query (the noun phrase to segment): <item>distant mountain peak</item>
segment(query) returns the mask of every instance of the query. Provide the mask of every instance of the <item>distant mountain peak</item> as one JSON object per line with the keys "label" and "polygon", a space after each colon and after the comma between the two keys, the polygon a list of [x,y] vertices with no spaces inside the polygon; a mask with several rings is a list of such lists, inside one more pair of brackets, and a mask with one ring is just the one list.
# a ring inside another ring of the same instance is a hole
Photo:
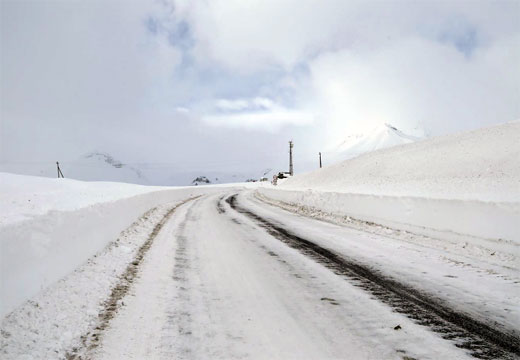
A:
{"label": "distant mountain peak", "polygon": [[115,158],[110,154],[106,152],[95,150],[85,154],[80,158],[84,159],[88,159],[92,161],[98,161],[107,164],[111,167],[118,169],[127,169],[130,173],[136,175],[139,182],[143,181],[147,182],[147,180],[140,169],[137,168],[124,163]]}
{"label": "distant mountain peak", "polygon": [[338,151],[343,158],[348,157],[353,157],[364,153],[417,141],[422,138],[410,135],[403,132],[396,127],[388,123],[383,124],[378,126],[371,131],[365,134],[349,135],[346,140],[342,142],[338,148]]}
{"label": "distant mountain peak", "polygon": [[84,155],[83,157],[88,159],[97,157],[97,158],[102,160],[108,164],[109,164],[117,168],[121,168],[126,165],[125,164],[113,158],[110,154],[103,152],[94,151]]}

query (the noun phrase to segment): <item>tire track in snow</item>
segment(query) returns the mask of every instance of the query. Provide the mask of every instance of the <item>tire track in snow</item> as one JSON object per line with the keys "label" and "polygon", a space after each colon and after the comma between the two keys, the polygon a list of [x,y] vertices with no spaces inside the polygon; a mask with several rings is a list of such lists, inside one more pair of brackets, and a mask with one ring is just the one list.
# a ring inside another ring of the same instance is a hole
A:
{"label": "tire track in snow", "polygon": [[480,322],[464,314],[459,313],[440,303],[434,301],[426,295],[404,284],[400,283],[350,259],[343,257],[308,240],[298,236],[278,225],[238,205],[234,194],[226,199],[231,208],[253,219],[271,235],[324,265],[338,275],[346,277],[356,285],[371,293],[374,297],[388,305],[395,311],[401,313],[421,325],[427,326],[447,340],[453,341],[457,347],[467,349],[474,357],[482,359],[494,359],[498,358],[515,359],[520,355],[520,339]]}
{"label": "tire track in snow", "polygon": [[171,217],[175,211],[181,206],[201,196],[197,196],[188,199],[172,207],[156,225],[148,238],[139,249],[135,257],[121,276],[120,281],[114,286],[108,299],[104,302],[103,307],[98,316],[99,321],[95,329],[86,334],[81,337],[81,341],[83,345],[83,349],[75,349],[65,355],[68,360],[89,358],[83,354],[84,350],[88,353],[95,349],[99,344],[104,331],[109,325],[111,319],[115,317],[119,308],[122,304],[122,299],[126,296],[138,273],[141,264],[146,254],[151,247],[155,239],[164,225]]}
{"label": "tire track in snow", "polygon": [[172,280],[176,283],[177,293],[173,299],[173,303],[167,314],[168,321],[167,326],[170,333],[175,334],[170,340],[173,353],[177,350],[177,355],[183,358],[188,358],[193,355],[190,347],[186,346],[186,340],[192,336],[192,331],[191,326],[192,320],[188,305],[192,302],[189,273],[192,269],[188,240],[185,232],[186,226],[189,221],[193,221],[193,216],[192,209],[195,203],[194,202],[188,210],[184,219],[178,227],[176,235],[176,247],[174,257],[175,261],[172,276]]}

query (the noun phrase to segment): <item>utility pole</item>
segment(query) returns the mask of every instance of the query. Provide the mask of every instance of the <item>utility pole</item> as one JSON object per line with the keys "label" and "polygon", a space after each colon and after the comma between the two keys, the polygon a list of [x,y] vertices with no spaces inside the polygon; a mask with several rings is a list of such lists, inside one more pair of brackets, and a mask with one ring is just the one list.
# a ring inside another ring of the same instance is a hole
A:
{"label": "utility pole", "polygon": [[60,168],[58,160],[56,163],[57,167],[58,178],[64,178],[64,176]]}
{"label": "utility pole", "polygon": [[289,141],[289,172],[292,177],[293,175],[293,158],[292,154],[293,144],[293,140]]}
{"label": "utility pole", "polygon": [[321,169],[322,167],[322,155],[320,151],[319,153],[319,165]]}

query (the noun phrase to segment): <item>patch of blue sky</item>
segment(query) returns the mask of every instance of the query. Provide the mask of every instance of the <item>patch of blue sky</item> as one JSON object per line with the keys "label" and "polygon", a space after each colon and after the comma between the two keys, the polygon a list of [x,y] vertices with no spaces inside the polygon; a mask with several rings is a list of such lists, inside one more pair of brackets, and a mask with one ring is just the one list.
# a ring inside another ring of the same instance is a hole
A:
{"label": "patch of blue sky", "polygon": [[453,16],[443,20],[435,24],[423,24],[418,31],[420,35],[435,41],[452,46],[467,57],[469,57],[480,44],[479,39],[479,32],[477,27],[468,22],[464,17]]}
{"label": "patch of blue sky", "polygon": [[211,85],[214,89],[218,90],[218,97],[233,99],[234,98],[239,98],[261,96],[269,96],[265,92],[267,88],[271,89],[285,73],[283,69],[279,68],[266,71],[261,71],[250,74],[239,73],[224,69],[218,66],[212,66],[212,67],[200,70],[197,74],[197,80],[201,83]]}
{"label": "patch of blue sky", "polygon": [[452,45],[459,51],[465,55],[469,57],[472,53],[479,45],[478,37],[478,33],[476,28],[468,25],[458,25],[448,29],[440,34],[439,39],[441,42],[448,43]]}
{"label": "patch of blue sky", "polygon": [[184,51],[188,50],[193,47],[194,43],[195,43],[193,38],[191,28],[187,21],[183,20],[161,19],[154,16],[149,16],[144,20],[144,24],[147,31],[154,35],[162,34],[166,36],[169,44]]}
{"label": "patch of blue sky", "polygon": [[179,48],[184,51],[188,50],[194,46],[194,41],[189,24],[185,21],[179,21],[172,27],[167,30],[168,34],[168,40],[171,45]]}
{"label": "patch of blue sky", "polygon": [[149,16],[145,19],[144,24],[146,28],[151,34],[156,35],[158,34],[161,26],[159,21],[156,17],[150,16]]}

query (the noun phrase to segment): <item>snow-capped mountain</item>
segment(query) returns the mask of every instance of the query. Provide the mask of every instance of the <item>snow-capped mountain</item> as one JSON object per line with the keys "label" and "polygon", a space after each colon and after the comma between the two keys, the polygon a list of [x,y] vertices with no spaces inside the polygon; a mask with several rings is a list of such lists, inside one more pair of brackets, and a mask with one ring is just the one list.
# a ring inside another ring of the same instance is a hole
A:
{"label": "snow-capped mountain", "polygon": [[149,181],[140,169],[130,165],[125,164],[112,156],[111,154],[105,152],[93,151],[83,155],[76,161],[64,165],[65,176],[75,179],[90,181],[113,181],[138,184],[149,184]]}
{"label": "snow-capped mountain", "polygon": [[370,132],[366,134],[351,135],[339,145],[336,151],[340,157],[344,159],[354,157],[364,153],[395,146],[410,143],[421,140],[421,137],[414,136],[406,134],[395,127],[386,123],[375,128]]}
{"label": "snow-capped mountain", "polygon": [[[222,171],[213,167],[192,167],[188,169],[174,163],[127,163],[120,160],[108,152],[100,151],[90,151],[73,160],[64,160],[58,159],[60,166],[65,178],[87,181],[105,181],[120,182],[146,185],[179,186],[195,185],[194,179],[202,175],[212,184],[219,184],[244,182],[248,179],[254,179],[258,180],[262,177],[267,176],[273,172],[272,168],[244,169],[237,169],[226,171]],[[4,162],[0,163],[0,172],[9,172],[15,174],[19,174],[48,177],[52,178],[56,177],[56,161],[50,160],[43,162]]]}

